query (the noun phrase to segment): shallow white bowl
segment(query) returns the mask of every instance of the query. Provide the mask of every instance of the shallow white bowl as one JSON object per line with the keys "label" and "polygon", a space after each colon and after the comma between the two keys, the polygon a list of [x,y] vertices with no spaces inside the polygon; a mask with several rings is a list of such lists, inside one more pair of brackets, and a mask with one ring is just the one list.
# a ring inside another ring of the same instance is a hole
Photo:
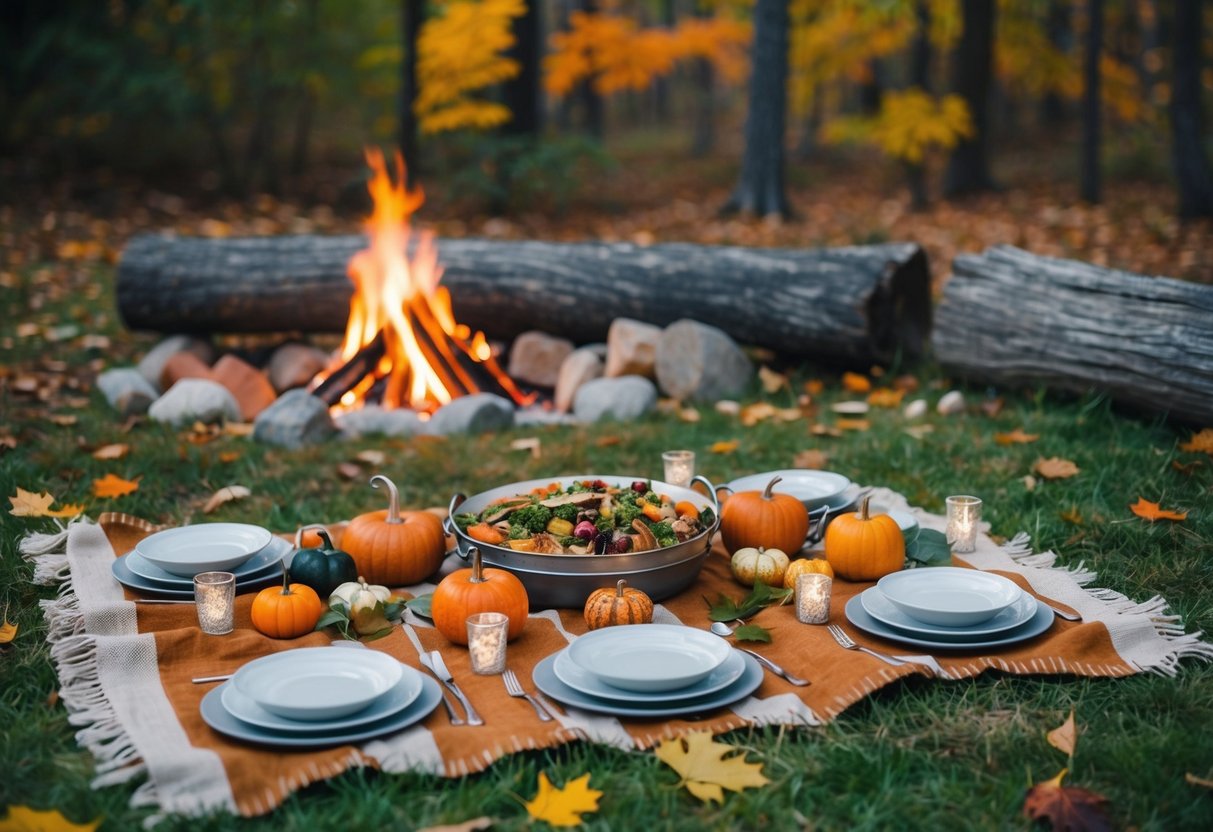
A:
{"label": "shallow white bowl", "polygon": [[135,549],[144,559],[169,573],[188,578],[205,571],[225,571],[242,564],[269,544],[272,536],[268,530],[254,525],[234,523],[207,523],[173,528],[153,534],[138,543]]}
{"label": "shallow white bowl", "polygon": [[732,648],[726,641],[706,631],[676,625],[642,624],[606,628],[589,632],[572,643],[568,649],[568,656],[578,665],[608,685],[625,690],[644,692],[667,691],[687,687],[703,680],[725,661]]}
{"label": "shallow white bowl", "polygon": [[774,486],[773,492],[788,494],[803,502],[810,511],[826,505],[838,507],[843,494],[852,483],[847,477],[834,472],[805,469],[785,469],[744,476],[731,481],[727,485],[734,493],[742,491],[763,491],[771,480],[778,475],[782,480]]}
{"label": "shallow white bowl", "polygon": [[1022,590],[1011,581],[1000,576],[974,569],[951,567],[930,567],[897,572],[879,579],[877,586],[886,598],[905,614],[919,621],[946,627],[964,627],[979,624],[992,618],[1021,598]]}
{"label": "shallow white bowl", "polygon": [[289,719],[303,721],[333,720],[362,710],[395,686],[403,676],[403,667],[396,659],[380,651],[332,647],[293,649],[256,659],[241,667],[232,678],[232,684],[239,692],[270,713]]}

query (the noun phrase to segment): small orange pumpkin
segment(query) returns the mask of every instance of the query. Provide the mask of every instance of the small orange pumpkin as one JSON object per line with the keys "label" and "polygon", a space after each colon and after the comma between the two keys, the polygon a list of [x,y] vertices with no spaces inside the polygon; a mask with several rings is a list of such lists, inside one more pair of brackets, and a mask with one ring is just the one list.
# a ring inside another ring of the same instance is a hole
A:
{"label": "small orange pumpkin", "polygon": [[314,589],[302,583],[288,584],[288,572],[283,562],[283,583],[281,587],[275,586],[265,588],[254,598],[251,609],[252,624],[259,632],[272,638],[296,638],[312,631],[323,613],[324,606]]}
{"label": "small orange pumpkin", "polygon": [[806,557],[792,561],[784,572],[783,587],[789,589],[794,589],[797,576],[801,574],[819,573],[827,575],[831,578],[835,577],[835,572],[827,560],[819,558],[810,558]]}
{"label": "small orange pumpkin", "polygon": [[655,606],[649,596],[641,590],[629,587],[626,580],[620,578],[615,586],[598,589],[592,592],[587,599],[583,613],[587,625],[592,630],[608,626],[651,623]]}
{"label": "small orange pumpkin", "polygon": [[341,544],[344,550],[353,557],[359,572],[369,583],[395,587],[415,584],[437,571],[445,553],[445,536],[440,518],[429,512],[399,512],[399,491],[392,481],[380,474],[370,479],[371,487],[377,488],[381,482],[389,491],[389,507],[385,510],[375,511],[358,515],[345,530]]}
{"label": "small orange pumpkin", "polygon": [[827,528],[824,539],[824,549],[827,560],[839,577],[852,581],[873,581],[902,569],[905,559],[905,543],[901,530],[893,518],[885,514],[870,515],[869,510],[869,497],[864,497],[859,513],[849,513],[836,517]]}
{"label": "small orange pumpkin", "polygon": [[776,475],[762,491],[743,491],[730,496],[721,510],[720,527],[724,544],[730,555],[743,548],[763,547],[796,554],[804,545],[809,526],[808,512],[803,503],[791,495],[773,492],[773,487],[783,479]]}
{"label": "small orange pumpkin", "polygon": [[506,615],[509,620],[507,640],[512,640],[522,633],[528,617],[529,601],[525,587],[517,577],[505,570],[483,567],[479,547],[470,547],[472,565],[446,576],[435,589],[431,601],[431,614],[435,627],[451,642],[463,645],[468,644],[466,620],[469,615],[482,612],[498,612]]}

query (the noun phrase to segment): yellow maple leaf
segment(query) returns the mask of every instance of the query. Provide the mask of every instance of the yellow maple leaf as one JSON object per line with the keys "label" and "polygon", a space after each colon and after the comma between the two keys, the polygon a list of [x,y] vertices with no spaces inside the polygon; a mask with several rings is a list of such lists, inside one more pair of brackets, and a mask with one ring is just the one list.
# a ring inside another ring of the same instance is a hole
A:
{"label": "yellow maple leaf", "polygon": [[92,454],[93,458],[100,460],[114,460],[123,458],[130,452],[130,445],[125,443],[115,443],[113,444],[108,444],[97,449]]}
{"label": "yellow maple leaf", "polygon": [[91,832],[99,826],[101,819],[81,824],[75,824],[68,820],[57,810],[38,811],[26,806],[8,806],[8,816],[0,824],[0,828],[14,832]]}
{"label": "yellow maple leaf", "polygon": [[723,454],[727,454],[735,452],[739,446],[739,440],[716,441],[709,448],[710,453]]}
{"label": "yellow maple leaf", "polygon": [[603,793],[588,786],[591,775],[588,773],[565,784],[564,788],[557,788],[552,785],[545,773],[541,772],[538,777],[539,791],[532,800],[524,804],[529,815],[535,820],[542,820],[552,826],[565,827],[582,825],[582,814],[597,811],[599,799]]}
{"label": "yellow maple leaf", "polygon": [[73,517],[83,512],[83,505],[75,504],[65,505],[58,509],[50,509],[51,504],[55,502],[55,498],[47,492],[36,494],[17,487],[15,495],[9,497],[11,505],[10,514],[14,516],[49,517]]}
{"label": "yellow maple leaf", "polygon": [[1026,444],[1034,442],[1039,439],[1039,435],[1025,433],[1022,428],[1017,427],[1012,431],[1004,433],[998,433],[994,434],[994,440],[998,445]]}
{"label": "yellow maple leaf", "polygon": [[672,768],[682,777],[680,784],[703,802],[723,802],[723,788],[739,791],[749,787],[760,787],[770,782],[762,773],[762,763],[748,763],[743,752],[734,746],[714,741],[710,731],[698,731],[682,737],[666,740],[656,747],[654,754]]}
{"label": "yellow maple leaf", "polygon": [[904,389],[878,388],[870,393],[867,398],[867,402],[874,407],[895,408],[899,406],[906,392]]}
{"label": "yellow maple leaf", "polygon": [[1052,457],[1047,459],[1038,459],[1032,468],[1035,473],[1047,479],[1062,479],[1071,477],[1079,473],[1079,469],[1074,462],[1057,457]]}
{"label": "yellow maple leaf", "polygon": [[865,376],[851,372],[845,372],[842,377],[842,386],[848,391],[854,393],[866,393],[870,391],[871,387],[871,381]]}
{"label": "yellow maple leaf", "polygon": [[1213,428],[1205,428],[1195,434],[1187,442],[1180,444],[1180,450],[1187,452],[1201,452],[1213,455]]}
{"label": "yellow maple leaf", "polygon": [[840,430],[863,431],[869,430],[871,425],[869,421],[865,419],[838,419],[835,424]]}
{"label": "yellow maple leaf", "polygon": [[12,642],[16,636],[18,631],[18,625],[7,620],[7,605],[4,612],[0,617],[3,623],[0,626],[0,645],[5,645]]}
{"label": "yellow maple leaf", "polygon": [[94,496],[100,498],[117,498],[131,493],[137,490],[139,486],[139,477],[129,481],[118,477],[112,473],[107,473],[101,480],[94,479],[92,488]]}
{"label": "yellow maple leaf", "polygon": [[1130,505],[1130,510],[1136,515],[1152,522],[1161,519],[1177,521],[1182,521],[1186,519],[1188,512],[1179,512],[1161,508],[1159,503],[1151,502],[1139,497],[1137,503]]}

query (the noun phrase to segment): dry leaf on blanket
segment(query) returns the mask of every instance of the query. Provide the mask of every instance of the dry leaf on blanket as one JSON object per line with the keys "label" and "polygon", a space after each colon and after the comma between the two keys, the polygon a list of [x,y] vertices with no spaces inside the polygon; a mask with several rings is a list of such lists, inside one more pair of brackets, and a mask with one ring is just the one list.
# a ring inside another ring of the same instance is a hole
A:
{"label": "dry leaf on blanket", "polygon": [[1179,512],[1161,508],[1159,503],[1151,502],[1139,497],[1138,501],[1130,506],[1130,510],[1136,515],[1152,522],[1161,519],[1176,521],[1182,521],[1186,519],[1188,512]]}
{"label": "dry leaf on blanket", "polygon": [[1071,477],[1079,473],[1079,469],[1074,462],[1057,457],[1053,457],[1046,459],[1038,459],[1035,463],[1032,470],[1037,474],[1047,479],[1062,479]]}
{"label": "dry leaf on blanket", "polygon": [[15,495],[9,497],[11,505],[9,513],[14,516],[45,517],[73,517],[83,512],[83,505],[77,504],[68,504],[56,509],[49,508],[57,499],[47,492],[36,494],[17,487]]}
{"label": "dry leaf on blanket", "polygon": [[124,457],[130,452],[130,445],[125,443],[116,443],[105,445],[96,449],[92,454],[93,458],[100,460],[116,460]]}
{"label": "dry leaf on blanket", "polygon": [[243,499],[252,495],[250,489],[241,485],[230,485],[218,489],[207,501],[202,509],[204,514],[210,514],[226,503]]}
{"label": "dry leaf on blanket", "polygon": [[94,497],[103,498],[118,498],[134,492],[139,488],[139,476],[132,480],[126,480],[118,477],[112,473],[108,473],[101,479],[94,479],[92,489]]}
{"label": "dry leaf on blanket", "polygon": [[535,797],[524,805],[531,818],[547,822],[550,826],[565,827],[577,826],[583,823],[582,814],[598,811],[598,800],[603,793],[588,786],[591,775],[589,773],[569,782],[562,788],[555,788],[548,779],[545,773],[539,772],[539,790]]}
{"label": "dry leaf on blanket", "polygon": [[740,442],[736,439],[725,441],[717,441],[708,448],[711,453],[722,454],[729,454],[735,452],[739,446]]}
{"label": "dry leaf on blanket", "polygon": [[1002,445],[1021,444],[1028,444],[1036,441],[1040,438],[1038,434],[1029,434],[1024,432],[1022,428],[1018,427],[1011,431],[1004,433],[995,433],[993,438],[996,444]]}
{"label": "dry leaf on blanket", "polygon": [[1035,785],[1026,794],[1022,812],[1024,816],[1034,820],[1046,819],[1055,830],[1067,830],[1074,832],[1110,830],[1111,825],[1103,807],[1109,802],[1104,796],[1085,789],[1060,785],[1068,769],[1063,769],[1055,778]]}
{"label": "dry leaf on blanket", "polygon": [[91,832],[100,825],[101,819],[81,824],[75,824],[68,820],[57,810],[38,811],[26,806],[9,806],[7,816],[0,824],[0,828],[17,832]]}
{"label": "dry leaf on blanket", "polygon": [[482,816],[459,823],[453,824],[446,824],[421,828],[417,832],[479,832],[492,828],[494,822],[493,818],[486,816]]}
{"label": "dry leaf on blanket", "polygon": [[762,773],[762,764],[746,762],[744,751],[733,746],[715,741],[710,731],[698,731],[682,737],[665,740],[656,747],[654,754],[672,768],[682,777],[680,784],[703,802],[723,802],[723,788],[738,791],[751,787],[760,787],[770,782]]}
{"label": "dry leaf on blanket", "polygon": [[1072,709],[1066,721],[1060,726],[1047,733],[1046,738],[1051,745],[1071,757],[1074,755],[1077,735],[1074,710]]}
{"label": "dry leaf on blanket", "polygon": [[1202,452],[1208,454],[1213,455],[1213,428],[1205,428],[1195,434],[1186,442],[1180,445],[1180,450],[1187,452]]}
{"label": "dry leaf on blanket", "polygon": [[842,385],[845,390],[854,393],[868,393],[871,389],[871,384],[869,379],[862,375],[851,372],[845,372],[842,377]]}

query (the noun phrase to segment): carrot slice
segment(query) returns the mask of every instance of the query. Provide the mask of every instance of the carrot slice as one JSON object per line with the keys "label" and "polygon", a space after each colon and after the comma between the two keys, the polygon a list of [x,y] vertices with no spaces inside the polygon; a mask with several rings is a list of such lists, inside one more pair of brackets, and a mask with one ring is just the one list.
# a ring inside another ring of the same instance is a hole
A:
{"label": "carrot slice", "polygon": [[690,516],[696,519],[700,517],[700,512],[697,506],[693,503],[689,501],[678,501],[674,507],[677,516]]}
{"label": "carrot slice", "polygon": [[504,535],[491,526],[486,523],[479,523],[468,527],[467,532],[468,536],[482,542],[496,545],[502,543],[505,539]]}
{"label": "carrot slice", "polygon": [[645,500],[642,510],[643,515],[654,522],[660,522],[663,518],[662,512],[660,507]]}

